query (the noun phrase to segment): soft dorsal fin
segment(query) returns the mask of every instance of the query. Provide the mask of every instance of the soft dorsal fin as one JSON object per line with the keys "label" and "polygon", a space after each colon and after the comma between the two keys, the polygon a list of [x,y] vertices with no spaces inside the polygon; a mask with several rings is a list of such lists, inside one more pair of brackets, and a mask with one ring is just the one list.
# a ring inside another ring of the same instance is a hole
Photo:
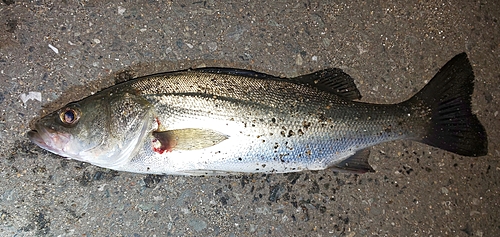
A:
{"label": "soft dorsal fin", "polygon": [[190,128],[180,129],[170,130],[159,132],[153,132],[154,139],[152,146],[153,150],[161,154],[166,151],[168,152],[174,150],[194,150],[201,149],[213,146],[229,138],[229,136],[225,135],[213,130],[208,129]]}
{"label": "soft dorsal fin", "polygon": [[353,79],[341,69],[337,68],[329,68],[309,74],[300,76],[293,78],[296,82],[307,84],[317,88],[324,91],[335,94],[345,99],[350,100],[360,99],[361,95],[355,84]]}
{"label": "soft dorsal fin", "polygon": [[370,152],[369,148],[365,148],[356,152],[355,154],[340,162],[330,167],[331,168],[337,171],[342,172],[359,173],[374,172],[373,168],[369,165],[368,160]]}

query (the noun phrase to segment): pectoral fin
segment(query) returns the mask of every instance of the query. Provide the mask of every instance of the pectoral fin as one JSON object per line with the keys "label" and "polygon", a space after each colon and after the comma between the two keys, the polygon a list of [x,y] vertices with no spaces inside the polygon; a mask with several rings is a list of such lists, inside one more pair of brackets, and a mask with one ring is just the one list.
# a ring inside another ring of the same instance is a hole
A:
{"label": "pectoral fin", "polygon": [[194,150],[201,149],[213,146],[229,138],[229,136],[210,129],[187,128],[183,129],[170,130],[159,132],[153,132],[154,139],[153,142],[153,149],[160,154],[166,151],[179,150]]}

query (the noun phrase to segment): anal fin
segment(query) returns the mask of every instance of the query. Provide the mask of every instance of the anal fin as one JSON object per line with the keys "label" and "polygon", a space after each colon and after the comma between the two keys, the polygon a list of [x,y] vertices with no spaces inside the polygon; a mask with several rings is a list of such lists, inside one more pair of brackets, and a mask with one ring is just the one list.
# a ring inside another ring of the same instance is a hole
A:
{"label": "anal fin", "polygon": [[180,129],[170,130],[159,132],[152,132],[155,139],[153,142],[153,149],[160,154],[166,151],[179,150],[194,150],[201,149],[213,146],[229,138],[229,136],[223,134],[213,130],[208,129],[190,128]]}
{"label": "anal fin", "polygon": [[366,148],[356,152],[355,154],[340,162],[330,167],[331,168],[338,171],[343,172],[359,173],[374,172],[374,169],[369,165],[368,160],[370,152],[370,148]]}

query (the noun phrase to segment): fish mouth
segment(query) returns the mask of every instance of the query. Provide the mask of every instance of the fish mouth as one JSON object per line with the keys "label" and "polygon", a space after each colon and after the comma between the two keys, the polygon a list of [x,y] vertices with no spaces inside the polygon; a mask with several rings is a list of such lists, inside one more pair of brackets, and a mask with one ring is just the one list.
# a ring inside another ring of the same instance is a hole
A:
{"label": "fish mouth", "polygon": [[70,134],[58,132],[52,129],[40,126],[36,126],[36,128],[32,130],[27,133],[28,138],[34,143],[42,148],[47,150],[53,153],[66,157],[68,157],[68,155],[64,148],[71,138]]}
{"label": "fish mouth", "polygon": [[39,132],[36,130],[32,130],[27,133],[28,138],[31,140],[31,141],[39,146],[46,146],[45,142],[44,141],[41,137]]}

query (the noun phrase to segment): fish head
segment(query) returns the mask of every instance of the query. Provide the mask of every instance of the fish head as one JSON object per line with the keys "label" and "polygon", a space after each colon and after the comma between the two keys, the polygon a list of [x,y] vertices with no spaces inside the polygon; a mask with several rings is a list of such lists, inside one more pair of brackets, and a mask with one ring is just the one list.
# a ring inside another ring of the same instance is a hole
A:
{"label": "fish head", "polygon": [[105,141],[102,135],[107,132],[106,117],[109,113],[109,109],[100,103],[96,103],[91,107],[85,101],[82,103],[77,102],[71,103],[56,111],[50,114],[45,116],[35,123],[34,130],[28,132],[28,136],[32,142],[49,151],[64,157],[73,158],[78,158],[83,151],[88,151],[96,148]]}
{"label": "fish head", "polygon": [[138,147],[139,143],[154,126],[154,117],[152,109],[148,102],[139,96],[128,93],[114,93],[111,92],[88,97],[80,101],[71,103],[54,112],[43,117],[35,123],[34,129],[28,132],[29,139],[42,148],[64,157],[94,164],[102,167],[113,168],[127,161]]}

